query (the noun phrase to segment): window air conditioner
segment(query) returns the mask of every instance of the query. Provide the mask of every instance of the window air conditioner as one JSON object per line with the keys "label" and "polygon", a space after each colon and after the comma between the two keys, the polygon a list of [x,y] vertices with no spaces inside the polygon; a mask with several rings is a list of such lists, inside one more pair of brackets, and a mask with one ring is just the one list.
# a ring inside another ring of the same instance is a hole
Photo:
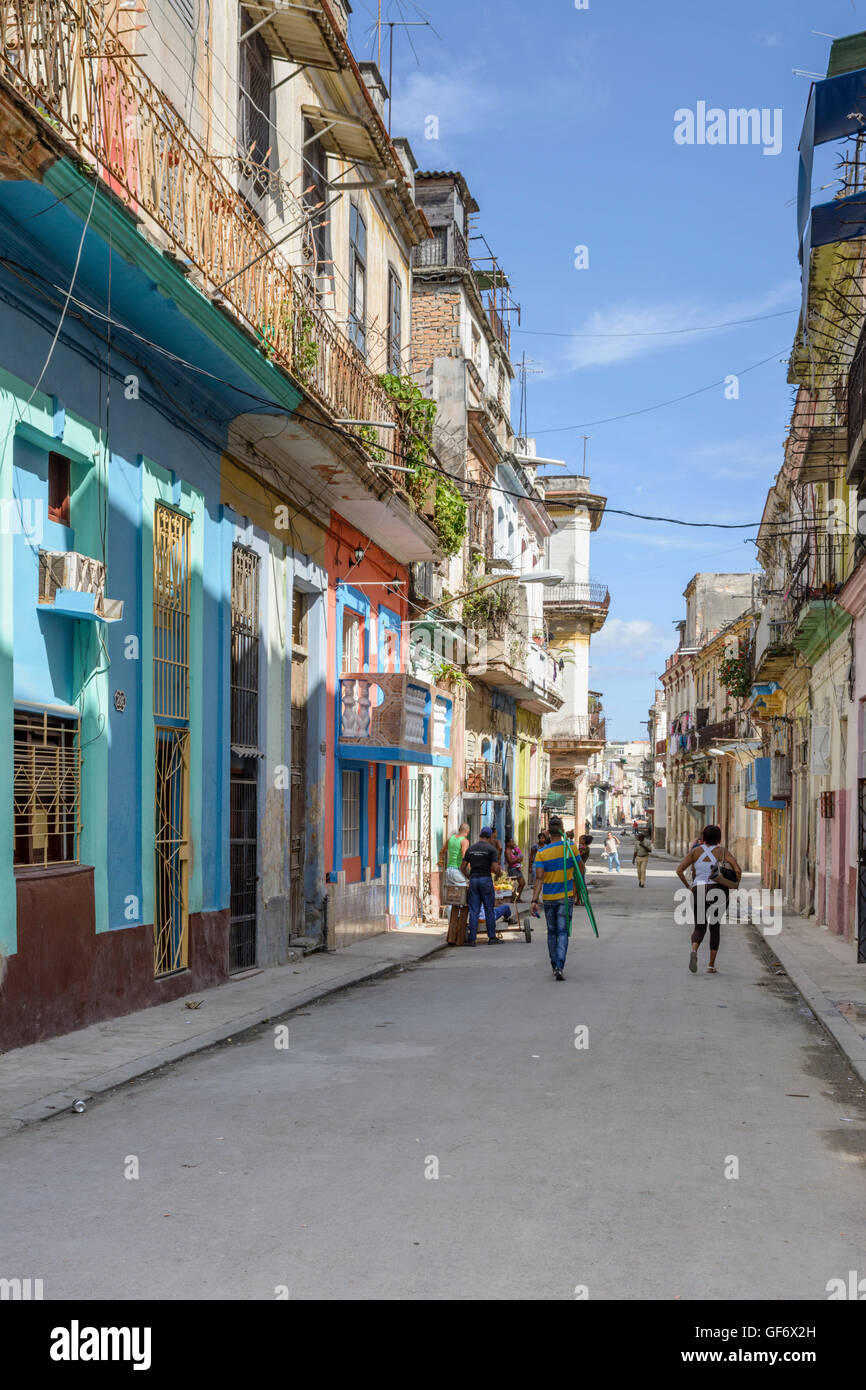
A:
{"label": "window air conditioner", "polygon": [[105,565],[94,558],[70,551],[55,552],[39,550],[39,605],[63,608],[62,600],[58,601],[58,594],[64,591],[80,594],[93,594],[92,612],[106,621],[114,621],[122,618],[123,602],[105,597]]}

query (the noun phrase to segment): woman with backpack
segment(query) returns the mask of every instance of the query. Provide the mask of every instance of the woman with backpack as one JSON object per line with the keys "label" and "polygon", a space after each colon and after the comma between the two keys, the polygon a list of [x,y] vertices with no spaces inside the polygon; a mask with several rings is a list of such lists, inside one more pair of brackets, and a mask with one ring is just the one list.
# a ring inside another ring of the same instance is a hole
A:
{"label": "woman with backpack", "polygon": [[727,911],[729,890],[738,886],[742,871],[736,860],[721,844],[721,829],[717,826],[711,825],[704,828],[700,844],[691,849],[675,870],[685,887],[690,887],[684,871],[689,867],[693,867],[693,882],[691,887],[694,929],[691,939],[689,971],[697,973],[697,952],[709,925],[710,933],[710,956],[708,973],[717,973],[715,964],[720,942],[721,915]]}

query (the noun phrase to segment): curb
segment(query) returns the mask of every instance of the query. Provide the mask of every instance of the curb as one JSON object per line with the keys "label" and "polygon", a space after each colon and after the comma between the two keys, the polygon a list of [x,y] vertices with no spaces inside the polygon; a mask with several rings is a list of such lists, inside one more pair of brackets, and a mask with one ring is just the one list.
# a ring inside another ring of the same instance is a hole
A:
{"label": "curb", "polygon": [[309,1004],[371,980],[384,977],[408,965],[419,963],[447,948],[445,937],[438,937],[410,956],[355,967],[344,976],[293,993],[291,998],[261,1006],[193,1037],[168,1044],[120,1066],[96,1073],[71,1090],[52,1093],[19,1107],[0,1118],[0,1140],[29,1126],[71,1110],[74,1101],[82,1100],[87,1103],[119,1087],[168,1065],[205,1051],[226,1040],[244,1036],[270,1020],[287,1016]]}
{"label": "curb", "polygon": [[856,1074],[862,1085],[866,1088],[866,1040],[862,1039],[814,981],[792,952],[778,946],[753,923],[753,930],[758,938],[767,948],[780,967],[784,970],[820,1024]]}

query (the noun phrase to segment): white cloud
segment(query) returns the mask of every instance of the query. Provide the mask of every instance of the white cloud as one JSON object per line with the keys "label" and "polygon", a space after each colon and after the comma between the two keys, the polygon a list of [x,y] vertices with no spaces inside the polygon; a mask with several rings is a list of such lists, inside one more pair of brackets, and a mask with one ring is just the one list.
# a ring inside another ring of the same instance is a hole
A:
{"label": "white cloud", "polygon": [[[718,305],[676,302],[641,305],[624,303],[594,310],[573,330],[576,334],[597,335],[571,339],[566,345],[559,367],[544,368],[547,377],[590,367],[615,365],[696,341],[698,334],[669,331],[755,318],[795,306],[799,291],[794,280],[789,280],[755,299]],[[713,333],[731,332],[736,325],[717,329]],[[700,341],[715,335],[702,331]]]}
{"label": "white cloud", "polygon": [[717,479],[764,479],[769,482],[781,466],[784,458],[782,436],[761,435],[757,436],[744,436],[725,441],[697,445],[683,455],[691,469],[695,470],[696,478],[708,484]]}
{"label": "white cloud", "polygon": [[[477,63],[462,63],[439,72],[417,71],[395,84],[391,127],[395,135],[409,137],[421,169],[437,170],[448,166],[442,155],[450,143],[484,126],[488,118],[499,106],[500,90],[484,78],[485,67]],[[431,115],[438,120],[438,139],[428,139],[425,134],[426,123]]]}
{"label": "white cloud", "polygon": [[610,617],[599,633],[592,638],[591,649],[594,658],[598,655],[617,655],[626,653],[635,661],[642,661],[656,654],[667,654],[676,644],[671,632],[666,630],[650,620],[640,619],[628,620]]}

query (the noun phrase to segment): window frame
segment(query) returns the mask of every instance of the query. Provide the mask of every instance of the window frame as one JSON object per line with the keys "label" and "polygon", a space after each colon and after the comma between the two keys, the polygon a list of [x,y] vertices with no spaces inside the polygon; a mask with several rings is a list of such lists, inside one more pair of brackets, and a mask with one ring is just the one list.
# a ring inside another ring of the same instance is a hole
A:
{"label": "window frame", "polygon": [[[48,710],[15,706],[13,714],[13,869],[27,870],[80,865],[81,807],[81,717],[51,715]],[[41,838],[45,841],[42,860],[35,857],[33,811],[37,809],[45,813],[46,821],[51,809],[38,805],[39,771],[35,756],[30,760],[32,765],[32,781],[28,788],[26,770],[22,774],[20,750],[30,748],[47,750],[53,747],[65,753],[60,783],[71,783],[72,790],[63,817],[71,819],[71,825],[51,833],[46,827]],[[49,848],[50,839],[65,841],[65,853],[51,855]],[[16,786],[20,801],[23,782],[29,806],[19,811],[16,806]],[[26,730],[38,734],[41,722],[43,740],[19,736]],[[26,842],[26,856],[18,849],[21,841]],[[48,734],[60,736],[56,743],[47,739]],[[26,818],[26,828],[18,828]]]}
{"label": "window frame", "polygon": [[387,299],[387,370],[398,376],[402,374],[402,308],[403,288],[401,279],[395,267],[389,263],[388,270]]}
{"label": "window frame", "polygon": [[[348,312],[347,326],[350,339],[362,354],[366,357],[367,331],[366,319],[367,301],[367,225],[358,205],[353,200],[350,204],[349,233],[349,259]],[[362,302],[358,312],[359,283],[361,289],[360,298]]]}
{"label": "window frame", "polygon": [[[362,774],[359,768],[343,768],[341,783],[341,861],[348,859],[356,859],[361,857],[361,821]],[[355,795],[351,789],[353,785],[355,789]],[[347,778],[350,785],[347,791]],[[355,814],[350,814],[354,808]],[[353,837],[348,841],[347,836]]]}
{"label": "window frame", "polygon": [[71,462],[68,456],[51,450],[48,456],[48,493],[47,512],[48,520],[67,527],[70,525]]}

